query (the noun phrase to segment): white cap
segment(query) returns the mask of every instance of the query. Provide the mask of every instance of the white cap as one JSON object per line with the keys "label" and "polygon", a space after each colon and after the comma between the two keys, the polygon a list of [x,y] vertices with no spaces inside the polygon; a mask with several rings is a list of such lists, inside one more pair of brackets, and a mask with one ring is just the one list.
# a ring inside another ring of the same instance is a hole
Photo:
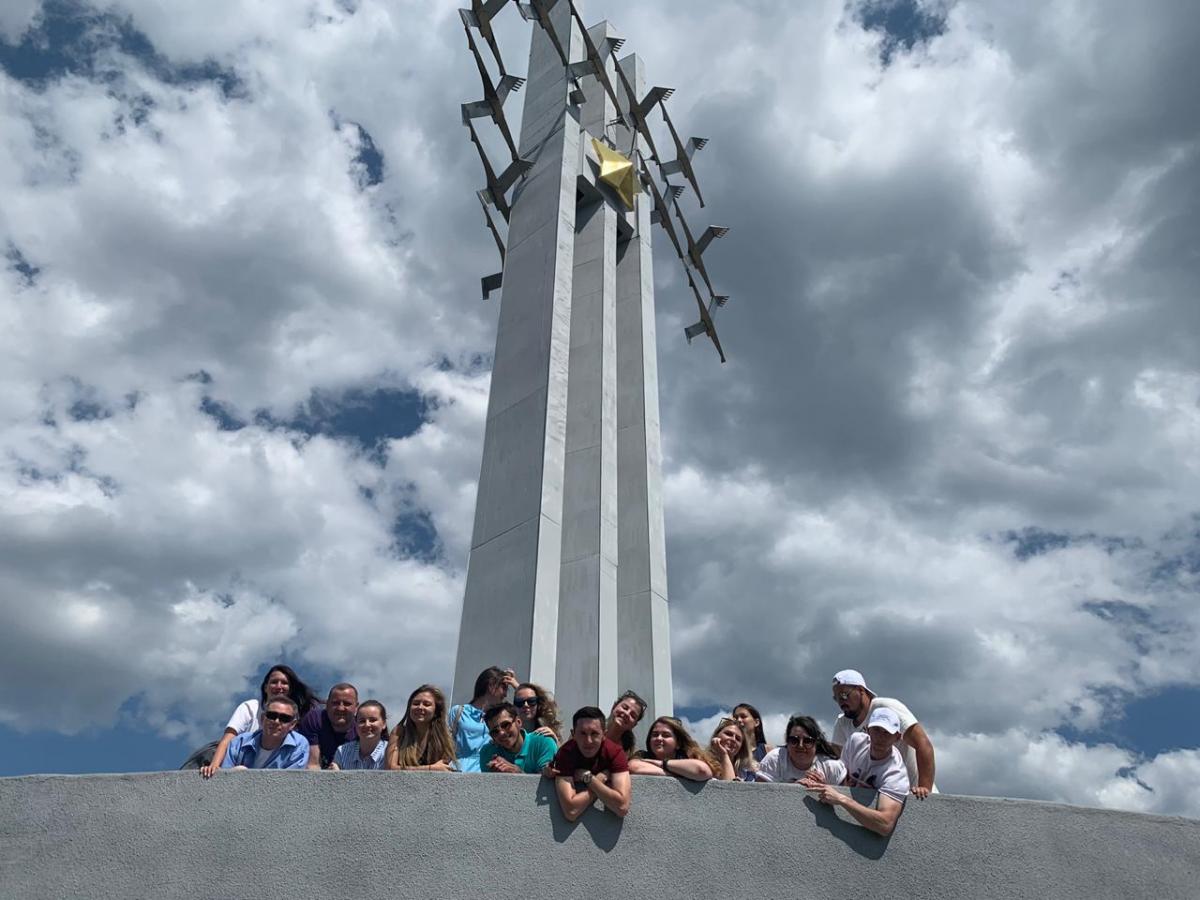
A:
{"label": "white cap", "polygon": [[893,734],[901,734],[903,729],[898,714],[892,709],[885,707],[880,707],[872,711],[867,721],[867,728],[880,727]]}
{"label": "white cap", "polygon": [[869,694],[873,697],[876,695],[868,687],[862,674],[856,670],[848,669],[837,672],[833,678],[833,684],[843,686],[855,686],[863,688]]}

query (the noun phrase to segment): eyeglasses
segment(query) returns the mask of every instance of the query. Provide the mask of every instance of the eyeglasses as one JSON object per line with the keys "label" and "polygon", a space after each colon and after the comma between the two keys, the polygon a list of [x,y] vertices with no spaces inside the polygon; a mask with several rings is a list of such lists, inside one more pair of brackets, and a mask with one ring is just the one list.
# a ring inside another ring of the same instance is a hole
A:
{"label": "eyeglasses", "polygon": [[293,719],[293,715],[274,711],[264,711],[263,717],[272,721],[283,723],[290,723]]}
{"label": "eyeglasses", "polygon": [[792,735],[787,737],[787,741],[788,745],[793,746],[811,747],[816,745],[816,738],[809,736],[802,736]]}
{"label": "eyeglasses", "polygon": [[848,689],[844,690],[836,690],[832,693],[836,701],[843,702],[850,698],[854,693],[854,689]]}
{"label": "eyeglasses", "polygon": [[510,719],[496,724],[488,729],[488,733],[494,736],[502,731],[507,731],[516,723]]}
{"label": "eyeglasses", "polygon": [[514,701],[514,705],[518,707],[528,707],[537,706],[539,702],[537,696],[532,697],[517,699]]}

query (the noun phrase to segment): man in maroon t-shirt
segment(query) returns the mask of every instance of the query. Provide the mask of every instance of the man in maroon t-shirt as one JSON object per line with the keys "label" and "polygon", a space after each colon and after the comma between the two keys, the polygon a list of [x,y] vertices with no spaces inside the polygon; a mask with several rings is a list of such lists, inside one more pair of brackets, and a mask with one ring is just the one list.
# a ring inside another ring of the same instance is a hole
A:
{"label": "man in maroon t-shirt", "polygon": [[604,713],[598,707],[583,707],[574,714],[571,738],[559,750],[549,768],[555,779],[555,787],[561,809],[567,821],[575,821],[597,800],[618,817],[624,817],[629,812],[631,800],[631,782],[626,755],[620,745],[606,738]]}

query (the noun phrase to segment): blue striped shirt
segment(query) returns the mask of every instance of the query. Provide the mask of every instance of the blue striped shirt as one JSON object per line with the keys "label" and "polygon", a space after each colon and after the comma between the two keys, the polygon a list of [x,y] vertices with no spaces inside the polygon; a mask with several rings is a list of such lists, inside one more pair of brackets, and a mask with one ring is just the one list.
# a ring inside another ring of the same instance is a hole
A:
{"label": "blue striped shirt", "polygon": [[384,762],[387,742],[383,739],[379,742],[370,756],[364,759],[360,754],[359,742],[356,740],[340,745],[336,751],[333,762],[342,770],[367,770],[384,769]]}

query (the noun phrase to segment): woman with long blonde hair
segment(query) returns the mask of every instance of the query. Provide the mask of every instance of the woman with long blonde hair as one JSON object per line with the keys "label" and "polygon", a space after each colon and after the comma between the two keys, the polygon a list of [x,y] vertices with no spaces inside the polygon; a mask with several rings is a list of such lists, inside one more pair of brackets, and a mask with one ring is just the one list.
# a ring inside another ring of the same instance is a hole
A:
{"label": "woman with long blonde hair", "polygon": [[389,736],[386,754],[386,768],[392,770],[457,771],[457,760],[454,743],[447,724],[445,695],[437,686],[425,684],[413,691],[409,698],[404,717]]}
{"label": "woman with long blonde hair", "polygon": [[647,775],[670,775],[702,782],[720,775],[720,765],[711,753],[701,748],[679,719],[662,715],[651,724],[646,741],[645,749],[628,761],[630,774]]}
{"label": "woman with long blonde hair", "polygon": [[529,733],[541,734],[553,738],[557,743],[562,743],[562,726],[557,705],[551,693],[539,685],[526,682],[518,685],[514,693],[513,703],[522,719],[522,727]]}
{"label": "woman with long blonde hair", "polygon": [[717,777],[726,781],[738,780],[752,782],[756,780],[755,776],[756,764],[753,758],[747,734],[742,725],[733,718],[725,717],[718,722],[710,741],[710,749],[720,765],[720,771]]}

